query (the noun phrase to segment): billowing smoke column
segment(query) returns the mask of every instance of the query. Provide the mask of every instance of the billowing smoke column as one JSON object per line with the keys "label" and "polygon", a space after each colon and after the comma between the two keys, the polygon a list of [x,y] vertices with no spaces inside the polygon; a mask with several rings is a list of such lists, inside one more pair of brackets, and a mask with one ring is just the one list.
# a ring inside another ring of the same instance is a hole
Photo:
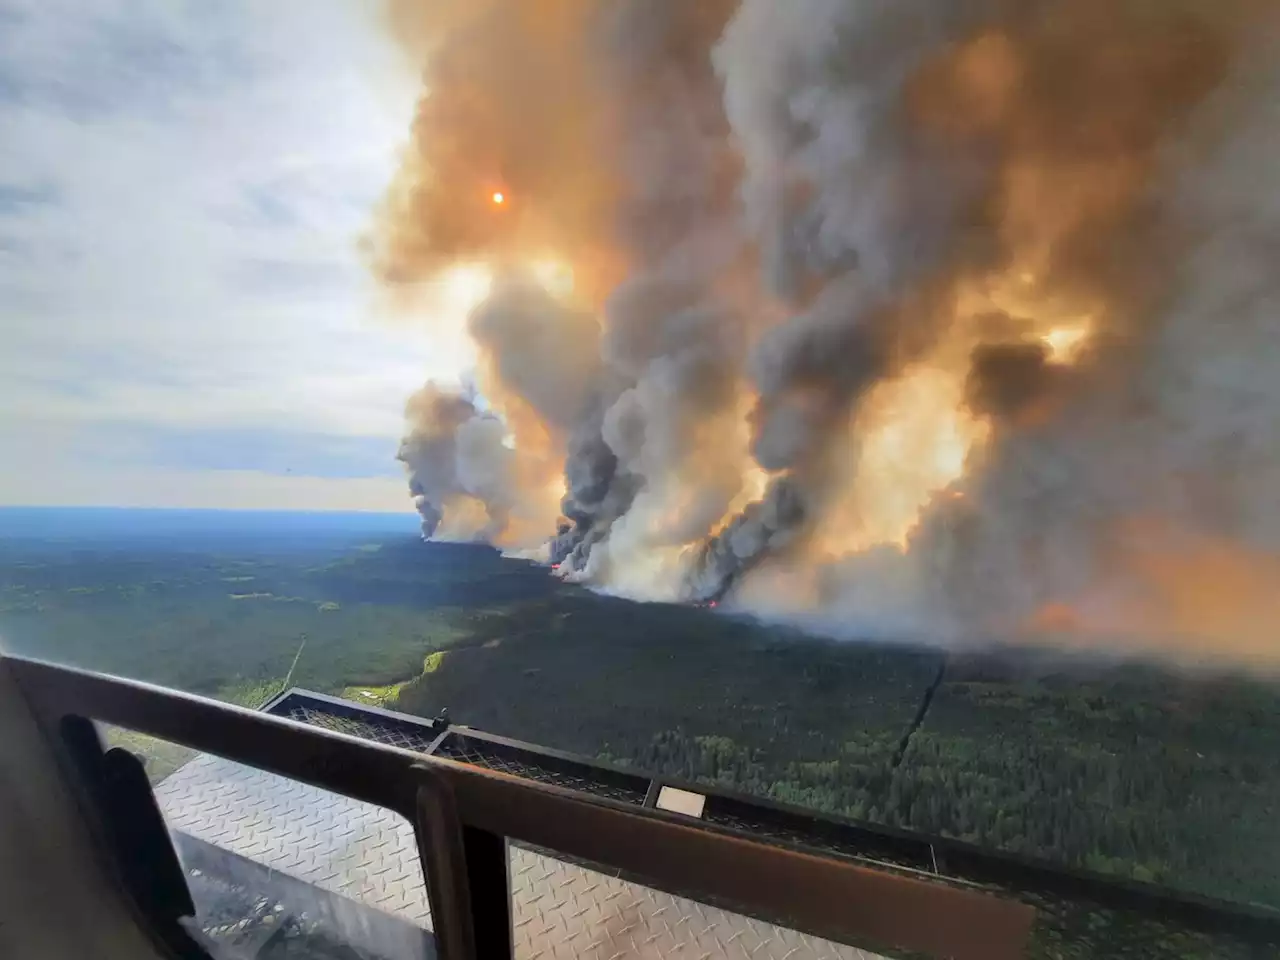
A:
{"label": "billowing smoke column", "polygon": [[485,270],[493,283],[465,322],[478,357],[475,400],[428,387],[411,401],[403,458],[428,532],[484,536],[506,547],[545,547],[564,573],[635,597],[718,600],[830,632],[968,642],[1024,636],[1169,651],[1185,659],[1272,662],[1280,658],[1280,452],[1280,279],[1269,263],[1280,233],[1280,10],[1263,0],[790,0],[468,0],[396,5],[392,22],[425,67],[425,88],[404,165],[385,202],[370,247],[375,274],[399,294],[460,268]]}

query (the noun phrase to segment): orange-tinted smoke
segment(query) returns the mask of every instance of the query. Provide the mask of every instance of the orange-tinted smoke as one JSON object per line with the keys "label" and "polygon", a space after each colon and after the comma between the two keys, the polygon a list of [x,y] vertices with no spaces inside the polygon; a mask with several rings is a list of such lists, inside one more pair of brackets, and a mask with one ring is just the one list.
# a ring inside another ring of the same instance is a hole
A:
{"label": "orange-tinted smoke", "polygon": [[[1231,120],[1205,116],[1254,30],[1276,22],[1276,11],[1250,2],[1215,5],[1079,2],[1027,7],[1029,15],[985,32],[935,63],[915,89],[913,109],[926,126],[960,142],[993,136],[1005,159],[980,215],[994,218],[1003,255],[997,268],[964,288],[969,311],[984,323],[983,308],[998,314],[1005,335],[1038,337],[1048,349],[1034,384],[972,382],[971,396],[998,396],[1002,386],[1022,388],[1023,403],[997,416],[995,442],[972,467],[976,532],[958,555],[974,574],[958,576],[955,593],[973,597],[974,622],[993,629],[1034,596],[1042,601],[1014,630],[1117,651],[1161,653],[1205,664],[1275,661],[1280,650],[1268,626],[1275,620],[1280,557],[1235,540],[1235,531],[1172,501],[1166,514],[1152,514],[1176,450],[1196,442],[1179,434],[1204,425],[1180,425],[1142,394],[1156,384],[1170,393],[1180,389],[1155,353],[1175,297],[1191,295],[1184,285],[1182,259],[1205,239],[1176,214],[1179,165],[1203,161]],[[1197,469],[1213,485],[1222,468],[1208,450],[1199,450]],[[1219,322],[1206,311],[1199,323],[1219,323],[1222,343],[1232,339],[1231,317]],[[1013,378],[1028,374],[1025,364],[1002,367]],[[926,539],[919,548],[937,551],[943,539]]]}
{"label": "orange-tinted smoke", "polygon": [[[1138,388],[1163,372],[1146,365],[1170,298],[1179,292],[1181,257],[1201,238],[1174,217],[1177,164],[1197,159],[1183,139],[1204,108],[1228,78],[1253,28],[1277,13],[1249,0],[1218,5],[1067,0],[1002,4],[1002,14],[936,51],[908,82],[902,97],[905,148],[892,162],[908,184],[914,162],[938,179],[957,178],[963,203],[948,226],[945,212],[922,209],[910,225],[948,233],[943,255],[881,317],[888,364],[855,398],[853,414],[831,416],[825,443],[829,472],[811,536],[784,561],[803,572],[835,559],[828,599],[870,627],[887,618],[892,583],[918,622],[951,621],[960,635],[980,637],[1031,629],[1067,639],[1092,617],[1079,584],[1110,581],[1128,590],[1120,642],[1149,651],[1198,649],[1236,660],[1267,650],[1260,642],[1275,611],[1265,601],[1280,563],[1214,532],[1183,537],[1179,553],[1108,549],[1144,505],[1140,493],[1120,508],[1132,451],[1114,447],[1127,433],[1109,426],[1145,415]],[[1180,443],[1172,425],[1153,421],[1154,446]],[[824,386],[811,378],[793,385],[788,402]],[[922,312],[910,304],[932,285],[951,294],[927,297]],[[1210,574],[1199,588],[1190,584],[1199,561]]]}
{"label": "orange-tinted smoke", "polygon": [[1278,648],[1276,626],[1280,621],[1280,557],[1222,537],[1181,528],[1167,519],[1142,517],[1118,524],[1100,567],[1098,582],[1068,602],[1046,603],[1025,626],[1032,637],[1112,654],[1127,653],[1169,655],[1189,666],[1215,668],[1235,664],[1275,671]]}
{"label": "orange-tinted smoke", "polygon": [[[461,264],[473,266],[502,287],[518,274],[527,280],[550,267],[575,305],[597,306],[616,277],[618,256],[611,231],[618,195],[609,129],[611,115],[592,54],[596,4],[591,0],[390,0],[387,19],[396,36],[423,67],[423,89],[402,161],[365,244],[374,274],[391,294],[404,294],[448,276]],[[591,373],[581,362],[561,371],[553,370],[557,343],[596,354],[594,320],[583,335],[581,312],[567,308],[560,314],[535,299],[534,316],[508,311],[508,322],[477,331],[474,312],[466,335],[475,348],[475,381],[489,409],[501,415],[514,445],[511,510],[493,536],[501,546],[528,546],[553,534],[561,497],[566,423],[563,412],[540,409],[538,396],[526,396],[521,374],[540,376],[580,398]],[[401,301],[428,330],[438,329],[443,342],[458,318],[420,307],[424,299],[404,296]],[[535,358],[528,345],[542,346]]]}
{"label": "orange-tinted smoke", "polygon": [[1060,367],[1097,360],[1088,347],[1103,338],[1107,350],[1132,337],[1149,312],[1174,244],[1146,207],[1162,145],[1174,137],[1192,109],[1223,79],[1229,62],[1231,36],[1198,16],[1103,0],[1010,4],[1009,15],[929,58],[904,86],[902,112],[939,177],[951,176],[946,164],[975,171],[939,265],[880,315],[887,362],[877,383],[861,391],[852,416],[834,416],[828,449],[850,448],[835,460],[829,504],[811,543],[817,556],[840,557],[883,543],[903,544],[926,510],[948,486],[976,468],[995,417],[1005,431],[1044,421],[1059,411],[1059,396],[1089,378],[1062,374]]}
{"label": "orange-tinted smoke", "polygon": [[615,164],[610,158],[609,111],[591,56],[594,0],[436,0],[390,0],[389,21],[398,38],[422,63],[424,88],[401,164],[368,242],[374,274],[392,288],[428,279],[453,262],[550,257],[572,263],[579,292],[601,294],[613,269],[610,218],[616,202]]}

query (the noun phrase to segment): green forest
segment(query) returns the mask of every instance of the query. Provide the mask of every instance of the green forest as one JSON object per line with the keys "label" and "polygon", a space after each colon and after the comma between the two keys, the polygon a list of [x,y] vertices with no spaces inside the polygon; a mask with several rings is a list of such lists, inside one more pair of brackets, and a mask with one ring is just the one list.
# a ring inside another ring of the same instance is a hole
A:
{"label": "green forest", "polygon": [[[620,600],[559,582],[544,569],[474,545],[424,544],[411,533],[364,532],[354,527],[290,536],[214,536],[202,540],[0,537],[0,637],[9,650],[147,680],[256,707],[286,686],[298,686],[430,717],[446,707],[454,722],[691,781],[708,782],[862,820],[948,836],[1091,870],[1238,901],[1280,907],[1280,769],[1280,689],[1253,678],[1186,676],[1147,665],[1099,663],[1026,651],[958,655],[894,645],[824,641],[720,611]],[[1036,957],[1254,957],[1244,948],[1093,911],[1068,923],[1041,923]],[[186,754],[122,733],[119,740],[147,755],[158,778],[182,762]]]}

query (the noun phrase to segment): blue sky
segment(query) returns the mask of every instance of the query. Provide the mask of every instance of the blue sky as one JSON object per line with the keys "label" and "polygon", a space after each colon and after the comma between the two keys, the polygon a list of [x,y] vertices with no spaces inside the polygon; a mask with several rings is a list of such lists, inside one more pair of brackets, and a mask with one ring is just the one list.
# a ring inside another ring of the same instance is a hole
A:
{"label": "blue sky", "polygon": [[406,397],[440,362],[440,352],[413,323],[380,315],[356,249],[406,138],[417,87],[413,71],[381,28],[375,0],[191,0],[0,0],[0,503],[409,510],[405,486],[394,456]]}

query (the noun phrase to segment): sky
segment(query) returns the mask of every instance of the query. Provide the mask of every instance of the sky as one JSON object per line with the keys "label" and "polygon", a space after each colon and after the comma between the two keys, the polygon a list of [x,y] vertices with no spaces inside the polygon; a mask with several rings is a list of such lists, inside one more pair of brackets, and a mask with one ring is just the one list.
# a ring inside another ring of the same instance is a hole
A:
{"label": "sky", "polygon": [[0,0],[0,504],[412,510],[396,452],[406,397],[443,362],[422,328],[381,311],[357,249],[407,137],[417,86],[413,71],[380,25],[377,0],[92,0]]}

